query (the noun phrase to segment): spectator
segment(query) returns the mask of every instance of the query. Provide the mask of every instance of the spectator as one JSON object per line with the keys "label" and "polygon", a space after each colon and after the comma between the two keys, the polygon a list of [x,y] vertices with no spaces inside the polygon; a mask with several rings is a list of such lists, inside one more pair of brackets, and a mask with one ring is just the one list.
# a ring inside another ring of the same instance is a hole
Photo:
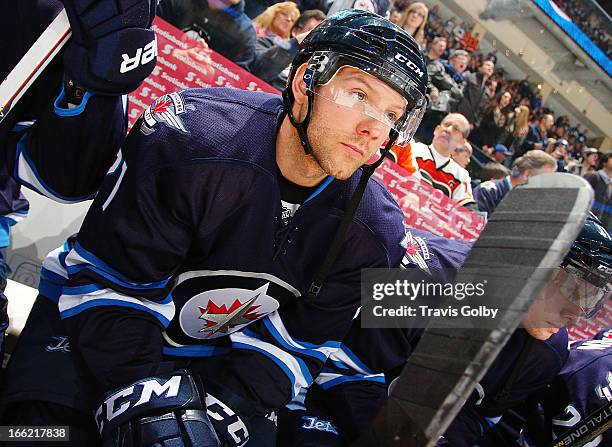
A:
{"label": "spectator", "polygon": [[391,9],[390,13],[389,20],[390,21],[395,24],[398,25],[403,15],[402,11],[399,10],[394,8],[395,9]]}
{"label": "spectator", "polygon": [[596,171],[598,165],[599,159],[599,153],[597,149],[593,148],[585,148],[582,153],[582,162],[574,162],[567,166],[567,171],[573,174],[584,176],[586,173]]}
{"label": "spectator", "polygon": [[511,152],[516,153],[523,142],[529,130],[529,119],[530,111],[528,107],[521,105],[515,109],[515,112],[507,128],[510,132],[502,143],[509,147]]}
{"label": "spectator", "polygon": [[431,64],[431,63],[440,59],[446,50],[447,46],[447,40],[443,37],[435,37],[429,45],[429,49],[425,57],[425,61],[427,65]]}
{"label": "spectator", "polygon": [[505,166],[499,163],[495,162],[489,162],[484,164],[481,170],[480,177],[483,182],[490,180],[503,179],[510,174],[510,170]]}
{"label": "spectator", "polygon": [[438,91],[438,96],[436,100],[431,103],[422,122],[417,134],[422,141],[430,141],[433,135],[433,130],[441,121],[445,115],[449,113],[455,103],[459,102],[463,97],[463,90],[464,80],[463,73],[467,66],[469,59],[469,54],[463,50],[457,50],[453,52],[449,61],[439,60],[434,61],[427,66],[430,82]]}
{"label": "spectator", "polygon": [[529,177],[542,174],[555,172],[557,168],[557,164],[554,158],[542,151],[532,151],[517,159],[514,163],[510,175],[501,180],[494,180],[486,181],[477,186],[474,191],[474,196],[479,210],[491,214],[504,197],[515,187],[526,182]]}
{"label": "spectator", "polygon": [[557,172],[566,172],[566,161],[568,157],[567,151],[569,146],[567,140],[560,139],[553,143],[552,148],[551,155],[556,159],[557,163]]}
{"label": "spectator", "polygon": [[253,24],[257,32],[258,37],[278,37],[284,40],[290,39],[292,26],[298,19],[300,12],[295,3],[290,1],[285,2],[277,3],[269,7],[262,13],[253,19]]}
{"label": "spectator", "polygon": [[284,88],[287,78],[288,72],[281,76],[282,71],[287,69],[296,53],[299,44],[312,29],[325,19],[325,14],[319,10],[308,10],[301,14],[293,26],[291,33],[292,37],[286,41],[277,35],[270,35],[258,38],[256,49],[256,56],[250,70],[253,74],[280,90]]}
{"label": "spectator", "polygon": [[451,155],[452,159],[463,168],[466,169],[470,162],[473,151],[471,144],[466,140],[465,144],[456,148]]}
{"label": "spectator", "polygon": [[180,29],[192,28],[194,24],[206,31],[210,39],[208,43],[211,48],[246,69],[254,61],[257,36],[250,19],[244,12],[245,5],[244,0],[209,0],[205,1],[183,0],[161,0],[158,4],[156,12],[158,16]]}
{"label": "spectator", "polygon": [[507,124],[508,111],[507,109],[511,102],[512,96],[509,91],[505,91],[497,101],[493,101],[489,111],[482,120],[481,125],[472,132],[471,138],[474,143],[480,146],[486,145],[491,146],[500,142],[503,138]]}
{"label": "spectator", "polygon": [[593,213],[601,220],[608,232],[612,233],[612,184],[611,180],[612,176],[612,153],[606,153],[602,157],[601,169],[595,172],[588,172],[583,176],[591,185],[595,192],[595,199],[592,208]]}
{"label": "spectator", "polygon": [[413,156],[417,162],[422,179],[461,205],[466,206],[474,206],[471,188],[471,178],[467,171],[451,158],[451,154],[459,147],[465,147],[466,139],[469,134],[470,128],[469,123],[463,115],[450,112],[434,130],[434,135],[431,145],[428,146],[422,143],[411,144]]}
{"label": "spectator", "polygon": [[363,10],[375,13],[383,17],[386,17],[389,10],[390,4],[389,0],[333,0],[327,12],[327,15],[332,15],[340,11],[348,9],[356,9]]}
{"label": "spectator", "polygon": [[543,114],[535,125],[530,125],[526,136],[518,151],[515,152],[515,158],[519,157],[531,150],[536,149],[544,150],[546,142],[547,134],[548,129],[554,124],[554,117],[550,114]]}
{"label": "spectator", "polygon": [[466,117],[473,127],[479,126],[483,116],[486,113],[487,107],[491,100],[491,96],[487,93],[486,83],[493,73],[494,69],[494,65],[492,61],[484,60],[480,66],[477,73],[468,73],[464,75],[466,81],[463,91],[463,97],[454,111],[462,114]]}
{"label": "spectator", "polygon": [[512,152],[508,151],[507,147],[502,144],[496,144],[493,150],[492,154],[492,158],[497,162],[503,165],[512,156]]}
{"label": "spectator", "polygon": [[414,37],[417,42],[422,49],[425,48],[425,27],[427,23],[428,15],[428,8],[424,3],[416,2],[409,5],[407,9],[404,12],[403,16],[398,25]]}

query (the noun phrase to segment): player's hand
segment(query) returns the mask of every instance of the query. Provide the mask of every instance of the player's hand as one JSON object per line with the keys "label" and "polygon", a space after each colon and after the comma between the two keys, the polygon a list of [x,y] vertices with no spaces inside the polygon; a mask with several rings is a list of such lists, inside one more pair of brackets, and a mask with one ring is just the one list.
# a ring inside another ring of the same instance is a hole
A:
{"label": "player's hand", "polygon": [[197,377],[192,376],[185,369],[174,373],[145,378],[109,392],[95,413],[95,419],[102,437],[104,447],[158,447],[162,446],[185,447],[196,445],[200,447],[243,447],[249,439],[247,427],[235,411],[216,397],[206,392]]}
{"label": "player's hand", "polygon": [[67,78],[92,93],[111,95],[126,94],[136,89],[155,67],[157,53],[157,45],[154,32],[149,28],[155,16],[156,0],[61,0],[65,7],[72,30],[72,37],[64,53],[64,67]]}

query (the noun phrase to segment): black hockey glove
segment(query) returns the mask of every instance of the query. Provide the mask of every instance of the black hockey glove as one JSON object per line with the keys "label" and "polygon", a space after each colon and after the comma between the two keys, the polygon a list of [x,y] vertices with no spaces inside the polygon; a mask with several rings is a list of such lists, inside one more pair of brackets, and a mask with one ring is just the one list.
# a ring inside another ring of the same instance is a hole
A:
{"label": "black hockey glove", "polygon": [[157,45],[154,32],[150,28],[155,12],[156,0],[61,0],[65,7],[69,19],[73,34],[64,54],[64,66],[66,77],[91,93],[110,95],[126,94],[136,89],[155,67],[157,52]]}
{"label": "black hockey glove", "polygon": [[197,378],[183,370],[174,373],[143,379],[108,393],[105,399],[96,412],[95,417],[101,434],[104,447],[171,447],[191,446],[206,447],[242,447],[248,440],[248,430],[240,417],[228,406],[210,394],[205,394],[202,386]]}

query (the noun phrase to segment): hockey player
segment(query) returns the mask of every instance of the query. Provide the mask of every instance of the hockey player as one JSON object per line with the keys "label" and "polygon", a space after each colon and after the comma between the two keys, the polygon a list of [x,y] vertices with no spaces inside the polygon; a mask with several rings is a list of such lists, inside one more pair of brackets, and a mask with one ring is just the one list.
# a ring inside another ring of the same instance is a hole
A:
{"label": "hockey player", "polygon": [[[20,184],[61,203],[78,202],[92,197],[115,159],[126,132],[126,97],[121,96],[136,88],[155,66],[155,35],[148,29],[154,16],[154,1],[145,0],[119,1],[71,0],[24,0],[17,2],[3,2],[0,8],[0,40],[11,44],[3,46],[0,62],[0,79],[4,80],[62,8],[66,7],[72,30],[72,37],[67,46],[30,88],[0,125],[0,296],[7,273],[5,253],[9,243],[9,228],[27,215],[28,203],[20,191]],[[150,47],[149,60],[145,61],[142,48]],[[139,59],[136,66],[131,62],[135,53]]]}
{"label": "hockey player", "polygon": [[[525,400],[529,396],[542,390],[553,380],[568,358],[568,337],[564,325],[582,314],[591,317],[600,309],[604,299],[609,298],[610,267],[612,263],[609,252],[612,248],[612,240],[595,217],[589,217],[584,227],[554,279],[549,284],[543,294],[546,299],[537,299],[523,319],[523,328],[517,329],[465,405],[440,442],[440,446],[471,446],[492,426],[499,421],[503,412]],[[361,329],[358,321],[353,327],[340,350],[333,354],[313,387],[279,416],[279,445],[301,447],[320,445],[339,446],[356,439],[369,425],[386,400],[387,387],[400,372],[421,335],[419,330],[385,330]],[[436,237],[419,235],[428,241],[426,251],[432,255],[427,263],[429,270],[451,272],[462,264],[468,248]],[[567,292],[569,287],[579,295],[571,300],[557,299],[560,291]],[[413,266],[422,263],[413,261]]]}
{"label": "hockey player", "polygon": [[404,254],[402,212],[382,185],[368,180],[375,166],[361,167],[387,139],[386,152],[400,134],[410,139],[424,113],[427,73],[416,43],[404,31],[373,13],[344,10],[316,27],[300,45],[283,99],[273,95],[230,89],[195,89],[170,94],[156,100],[136,124],[124,146],[125,159],[116,173],[108,177],[94,201],[77,238],[48,256],[43,266],[41,292],[11,360],[4,397],[7,419],[22,423],[71,425],[70,441],[77,446],[96,439],[92,411],[106,445],[211,445],[244,445],[252,434],[251,444],[274,437],[265,433],[266,415],[288,403],[302,388],[309,386],[331,353],[338,349],[360,304],[360,269],[398,267]]}

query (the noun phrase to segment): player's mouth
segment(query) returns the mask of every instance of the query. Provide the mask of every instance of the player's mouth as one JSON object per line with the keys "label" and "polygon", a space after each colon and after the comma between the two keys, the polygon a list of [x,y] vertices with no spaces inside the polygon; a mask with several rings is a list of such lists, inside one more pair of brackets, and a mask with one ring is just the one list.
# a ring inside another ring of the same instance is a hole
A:
{"label": "player's mouth", "polygon": [[361,149],[355,146],[343,143],[341,143],[341,144],[346,151],[351,155],[355,157],[359,157],[359,158],[363,157],[364,153],[365,152]]}

